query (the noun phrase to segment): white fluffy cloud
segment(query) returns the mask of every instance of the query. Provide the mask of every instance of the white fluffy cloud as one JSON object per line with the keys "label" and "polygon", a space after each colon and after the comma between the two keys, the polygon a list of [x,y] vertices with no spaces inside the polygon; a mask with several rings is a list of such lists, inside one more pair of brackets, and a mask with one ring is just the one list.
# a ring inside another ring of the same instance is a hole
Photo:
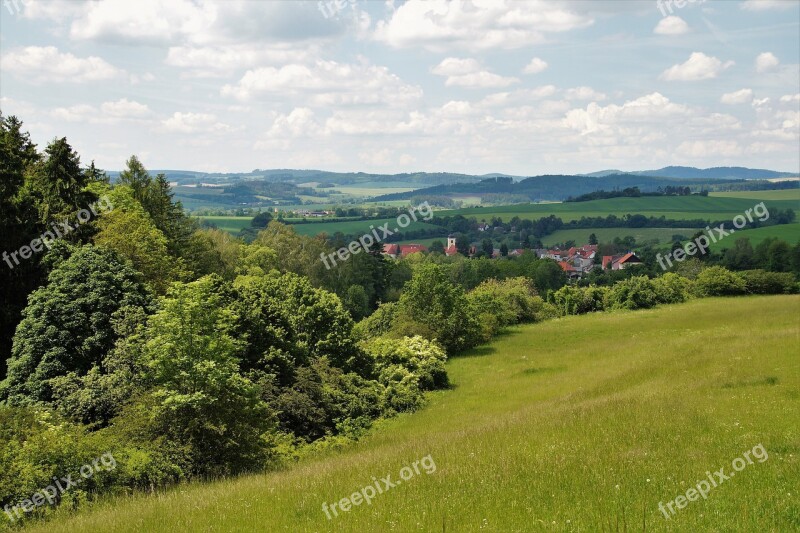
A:
{"label": "white fluffy cloud", "polygon": [[742,9],[750,11],[759,11],[776,10],[791,9],[795,3],[790,0],[745,0],[741,6]]}
{"label": "white fluffy cloud", "polygon": [[528,74],[537,74],[543,71],[548,67],[548,63],[538,57],[534,57],[523,69],[523,73]]}
{"label": "white fluffy cloud", "polygon": [[513,1],[505,0],[450,2],[446,0],[410,0],[396,9],[388,21],[378,21],[374,38],[396,48],[403,48],[419,46],[436,51],[456,50],[513,49],[543,42],[547,33],[564,32],[592,25],[593,19],[563,6],[544,0]]}
{"label": "white fluffy cloud", "polygon": [[519,79],[512,77],[506,77],[492,73],[484,69],[477,60],[470,58],[464,59],[449,57],[431,69],[431,73],[441,76],[446,76],[445,86],[456,86],[470,88],[503,88],[513,84],[519,82]]}
{"label": "white fluffy cloud", "polygon": [[687,33],[689,30],[688,24],[681,18],[677,16],[668,16],[661,19],[654,29],[654,33],[662,35],[678,35]]}
{"label": "white fluffy cloud", "polygon": [[261,98],[301,98],[306,102],[315,106],[362,105],[378,105],[403,106],[422,98],[422,90],[418,87],[407,84],[385,67],[373,65],[363,62],[356,64],[350,64],[318,60],[312,64],[290,64],[279,68],[273,67],[263,67],[247,71],[237,84],[226,84],[221,91],[222,95],[244,101]]}
{"label": "white fluffy cloud", "polygon": [[2,69],[34,83],[81,83],[94,82],[112,79],[124,75],[124,71],[115,67],[99,57],[91,56],[84,58],[80,58],[68,53],[63,53],[53,46],[44,47],[31,46],[23,48],[16,49],[4,54],[0,59]]}
{"label": "white fluffy cloud", "polygon": [[661,74],[660,79],[671,81],[693,81],[711,79],[715,78],[723,71],[734,64],[733,60],[724,63],[716,57],[708,56],[701,52],[693,52],[686,62],[674,65],[666,70]]}
{"label": "white fluffy cloud", "polygon": [[320,54],[319,48],[314,44],[304,48],[300,48],[283,45],[273,45],[268,47],[234,44],[222,46],[174,46],[169,48],[165,61],[166,65],[187,69],[188,76],[197,77],[227,77],[238,70],[261,66],[303,62]]}
{"label": "white fluffy cloud", "polygon": [[776,56],[770,52],[765,52],[758,55],[755,62],[757,72],[763,73],[775,70],[780,63],[780,62]]}
{"label": "white fluffy cloud", "polygon": [[231,126],[218,121],[216,115],[207,113],[175,112],[171,117],[162,121],[162,125],[165,130],[169,132],[187,133],[225,133],[232,130]]}
{"label": "white fluffy cloud", "polygon": [[723,104],[731,105],[748,103],[753,100],[753,92],[750,88],[746,88],[734,92],[723,94],[720,100]]}

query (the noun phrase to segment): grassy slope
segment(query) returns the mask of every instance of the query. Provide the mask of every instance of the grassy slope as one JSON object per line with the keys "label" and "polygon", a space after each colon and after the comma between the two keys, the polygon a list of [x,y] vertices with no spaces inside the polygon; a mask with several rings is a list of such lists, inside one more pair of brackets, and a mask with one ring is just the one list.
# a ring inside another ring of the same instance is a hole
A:
{"label": "grassy slope", "polygon": [[[388,229],[393,231],[397,229],[396,217],[376,220],[362,220],[339,222],[320,222],[294,225],[295,231],[301,235],[315,235],[324,232],[332,236],[335,232],[339,231],[346,235],[356,234],[360,235],[371,232],[370,227],[379,228],[385,223],[389,222]],[[421,229],[430,226],[420,221],[412,222],[404,229],[411,230]],[[378,235],[383,236],[382,231],[378,228]]]}
{"label": "grassy slope", "polygon": [[[669,219],[692,219],[696,218],[716,220],[728,220],[754,206],[759,201],[745,198],[705,197],[694,196],[690,197],[664,197],[618,198],[585,202],[577,202],[553,204],[525,204],[495,207],[473,208],[437,212],[438,215],[457,214],[488,220],[495,215],[508,222],[514,216],[533,220],[553,214],[567,221],[579,219],[583,216],[606,216],[611,213],[619,216],[638,213],[647,216],[664,216]],[[766,204],[769,210],[774,207],[783,209],[788,208],[798,209],[800,204],[793,200],[767,200]]]}
{"label": "grassy slope", "polygon": [[800,187],[792,189],[775,190],[753,191],[721,192],[713,192],[709,193],[710,196],[715,197],[747,198],[761,200],[791,200],[800,201]]}
{"label": "grassy slope", "polygon": [[712,244],[711,249],[714,251],[718,251],[724,248],[734,248],[736,238],[748,237],[753,248],[762,241],[770,237],[776,237],[786,241],[791,245],[800,241],[800,223],[789,224],[770,226],[760,228],[737,230],[734,234]]}
{"label": "grassy slope", "polygon": [[[573,317],[519,328],[488,346],[451,361],[448,368],[455,389],[434,394],[428,407],[413,415],[399,417],[348,450],[305,462],[288,471],[211,484],[186,486],[159,496],[112,501],[64,523],[50,523],[40,531],[445,531],[517,531],[592,531],[616,529],[646,530],[788,531],[800,528],[800,443],[799,296],[701,300],[655,310]],[[322,501],[335,502],[388,473],[396,480],[400,468],[431,453],[438,469],[433,475],[422,474],[329,522],[321,510]],[[739,475],[711,490],[707,500],[693,501],[668,522],[658,510],[659,501],[671,501],[712,470],[731,469],[731,461],[761,442],[770,459],[747,466]]]}
{"label": "grassy slope", "polygon": [[638,243],[653,239],[658,239],[660,243],[671,243],[671,237],[676,234],[682,235],[688,238],[695,233],[698,229],[684,228],[597,228],[595,229],[580,229],[560,230],[543,238],[543,245],[550,246],[554,244],[574,240],[578,245],[587,244],[590,233],[595,233],[600,243],[605,243],[613,241],[615,237],[623,238],[627,236],[633,236]]}
{"label": "grassy slope", "polygon": [[198,219],[207,221],[213,224],[222,231],[226,231],[235,235],[242,229],[250,226],[253,217],[221,216],[199,216]]}

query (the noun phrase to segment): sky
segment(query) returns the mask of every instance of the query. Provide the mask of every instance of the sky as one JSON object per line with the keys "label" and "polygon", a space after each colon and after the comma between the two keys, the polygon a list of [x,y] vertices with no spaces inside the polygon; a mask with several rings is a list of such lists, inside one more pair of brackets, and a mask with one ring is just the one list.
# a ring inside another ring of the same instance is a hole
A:
{"label": "sky", "polygon": [[800,0],[615,0],[311,1],[167,0],[0,0],[0,112],[20,118],[41,150],[53,138],[67,137],[86,165],[92,160],[101,168],[118,171],[133,153],[150,169],[179,169],[212,172],[248,172],[254,169],[291,168],[390,173],[423,171],[480,174],[498,172],[523,176],[590,172],[605,169],[640,170],[676,165],[704,167],[744,166],[800,173]]}

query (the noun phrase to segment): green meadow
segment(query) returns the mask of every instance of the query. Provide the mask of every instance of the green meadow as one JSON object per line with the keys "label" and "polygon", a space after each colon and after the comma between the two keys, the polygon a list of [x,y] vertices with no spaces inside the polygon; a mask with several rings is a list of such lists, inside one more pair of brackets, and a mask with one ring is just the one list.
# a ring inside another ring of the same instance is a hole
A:
{"label": "green meadow", "polygon": [[226,231],[233,234],[238,234],[241,229],[250,226],[253,217],[221,216],[198,216],[196,218],[202,221],[206,221],[212,224],[222,231]]}
{"label": "green meadow", "polygon": [[712,192],[708,194],[713,197],[742,198],[761,200],[791,200],[800,201],[800,187],[792,189],[780,190],[746,191],[726,192]]}
{"label": "green meadow", "polygon": [[777,225],[758,228],[737,230],[734,234],[728,236],[714,243],[710,247],[712,251],[718,251],[725,248],[733,248],[736,239],[746,237],[750,240],[750,244],[754,247],[765,239],[775,237],[783,240],[792,245],[800,241],[800,223],[796,222],[791,224]]}
{"label": "green meadow", "polygon": [[[357,220],[334,222],[316,222],[292,225],[296,232],[301,235],[315,236],[322,233],[326,233],[330,236],[337,232],[340,232],[345,235],[362,235],[371,232],[371,227],[378,229],[378,235],[382,237],[382,232],[379,228],[386,223],[389,223],[388,229],[394,232],[398,228],[396,218],[385,218],[387,219],[369,220]],[[413,221],[404,229],[409,230],[421,229],[431,226],[419,220]]]}
{"label": "green meadow", "polygon": [[[494,207],[470,208],[438,211],[437,215],[455,215],[474,216],[481,220],[489,220],[495,216],[507,221],[516,216],[520,218],[533,220],[550,215],[558,216],[566,222],[579,219],[583,216],[589,217],[614,215],[637,214],[680,220],[694,219],[729,220],[751,208],[760,201],[749,198],[709,197],[692,196],[688,197],[658,197],[618,198],[580,202],[540,204],[522,204]],[[800,210],[800,202],[790,199],[765,200],[768,209],[777,208],[783,209],[790,208]]]}
{"label": "green meadow", "polygon": [[599,242],[604,243],[610,242],[619,237],[633,236],[638,243],[655,239],[663,244],[671,242],[672,236],[678,234],[689,239],[699,228],[622,228],[573,229],[559,230],[542,238],[542,242],[546,246],[573,240],[579,245],[589,243],[589,235],[593,233],[597,236]]}
{"label": "green meadow", "polygon": [[[603,531],[797,531],[800,527],[800,324],[800,295],[701,300],[644,311],[605,313],[571,317],[517,327],[490,344],[448,361],[452,389],[433,393],[423,411],[389,420],[359,442],[301,462],[283,471],[176,488],[163,493],[105,500],[74,517],[29,528],[39,532],[106,531],[222,531],[353,532],[392,531],[460,532]],[[430,454],[437,471],[418,475],[337,517],[326,518],[321,504],[336,502],[388,475],[397,482],[400,469]],[[688,502],[667,520],[659,508],[722,467],[730,475],[732,461],[761,443],[769,456],[764,462],[754,461],[699,499]]]}

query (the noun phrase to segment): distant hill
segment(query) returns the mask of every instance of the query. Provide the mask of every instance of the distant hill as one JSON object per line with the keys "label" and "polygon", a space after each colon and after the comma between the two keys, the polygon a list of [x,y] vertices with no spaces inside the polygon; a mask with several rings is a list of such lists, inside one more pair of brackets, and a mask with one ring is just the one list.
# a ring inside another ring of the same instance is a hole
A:
{"label": "distant hill", "polygon": [[628,174],[646,176],[682,179],[710,179],[714,180],[721,179],[725,180],[732,179],[768,179],[797,176],[799,173],[781,172],[763,169],[754,169],[743,167],[715,167],[704,169],[694,167],[676,166],[669,166],[662,169],[625,172],[617,170],[605,170],[581,175],[591,177],[602,177],[610,175]]}
{"label": "distant hill", "polygon": [[[250,172],[238,173],[212,173],[184,170],[164,170],[154,169],[148,171],[153,175],[164,173],[170,181],[182,185],[196,185],[200,183],[230,185],[240,181],[263,181],[271,183],[286,183],[299,184],[309,182],[325,182],[340,185],[378,184],[385,183],[389,184],[404,183],[421,187],[444,184],[477,182],[489,176],[508,176],[504,174],[494,174],[482,176],[454,173],[435,173],[425,172],[390,174],[380,174],[357,172],[342,173],[317,170],[277,169],[256,169]],[[118,179],[119,171],[108,171],[109,176],[114,180]]]}
{"label": "distant hill", "polygon": [[[643,192],[655,192],[661,187],[680,185],[702,187],[708,180],[681,179],[643,176],[635,174],[625,173],[596,177],[573,175],[547,175],[531,177],[515,182],[506,178],[485,179],[477,183],[465,183],[430,187],[409,192],[389,194],[374,198],[375,201],[405,200],[413,197],[440,196],[455,198],[463,196],[512,195],[517,198],[525,197],[527,201],[562,201],[571,196],[576,196],[600,190],[609,191],[631,187],[637,187]],[[719,183],[728,183],[721,179]]]}

